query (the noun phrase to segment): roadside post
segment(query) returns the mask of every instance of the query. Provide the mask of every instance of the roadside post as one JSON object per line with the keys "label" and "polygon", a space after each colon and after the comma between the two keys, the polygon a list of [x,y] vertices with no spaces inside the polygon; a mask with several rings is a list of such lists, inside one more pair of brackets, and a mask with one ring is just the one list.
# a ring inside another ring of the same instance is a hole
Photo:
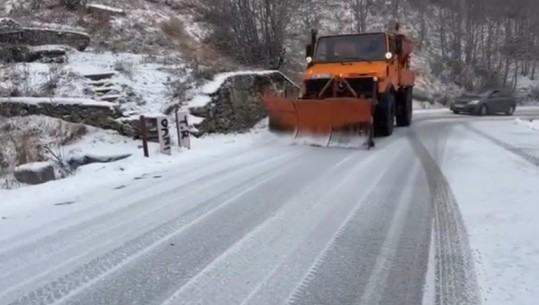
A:
{"label": "roadside post", "polygon": [[178,134],[179,143],[180,147],[184,147],[188,149],[191,149],[190,136],[188,121],[188,113],[186,112],[178,112],[177,110],[176,115]]}
{"label": "roadside post", "polygon": [[167,117],[165,116],[160,116],[155,119],[157,119],[158,139],[159,137],[160,151],[161,153],[167,155],[171,155],[171,140],[169,128],[169,121]]}
{"label": "roadside post", "polygon": [[148,136],[147,132],[146,119],[144,115],[141,115],[140,118],[140,131],[142,140],[144,157],[148,158],[149,157],[148,142]]}

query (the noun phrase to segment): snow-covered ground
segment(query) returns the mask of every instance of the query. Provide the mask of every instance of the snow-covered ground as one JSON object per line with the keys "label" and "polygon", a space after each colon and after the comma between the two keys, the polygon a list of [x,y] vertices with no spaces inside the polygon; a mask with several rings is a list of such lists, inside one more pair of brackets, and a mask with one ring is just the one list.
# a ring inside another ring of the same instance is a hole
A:
{"label": "snow-covered ground", "polygon": [[[521,123],[517,124],[511,121],[481,122],[471,123],[472,127],[502,142],[493,141],[465,127],[456,126],[447,142],[447,148],[443,162],[443,169],[451,185],[460,208],[469,233],[471,246],[473,250],[483,304],[508,305],[512,304],[527,305],[537,304],[539,293],[539,273],[536,268],[539,264],[539,227],[536,222],[539,211],[539,167],[524,158],[527,155],[539,158],[539,134]],[[525,154],[521,156],[509,151],[512,147]],[[499,146],[505,142],[507,147]]]}
{"label": "snow-covered ground", "polygon": [[[100,131],[92,131],[79,142],[65,148],[69,154],[134,154],[130,158],[110,164],[96,164],[78,168],[79,175],[41,185],[0,192],[0,259],[4,269],[0,276],[0,296],[24,304],[40,303],[40,296],[31,292],[44,290],[54,296],[54,300],[83,304],[108,304],[113,300],[135,303],[150,303],[175,296],[187,301],[196,300],[203,304],[215,304],[215,300],[227,300],[234,304],[313,304],[317,300],[327,303],[349,304],[361,298],[367,303],[388,303],[405,298],[420,303],[425,286],[429,294],[459,300],[468,298],[461,286],[475,286],[462,275],[464,266],[457,264],[468,242],[456,228],[432,225],[432,205],[442,209],[451,192],[464,220],[452,208],[437,214],[438,220],[462,224],[467,229],[483,305],[535,304],[539,279],[533,267],[539,263],[538,227],[534,225],[538,210],[535,198],[539,198],[539,169],[528,156],[538,156],[538,133],[508,117],[488,117],[476,122],[476,117],[446,116],[447,110],[417,111],[425,119],[411,127],[418,135],[417,144],[408,130],[399,128],[392,137],[378,140],[375,151],[339,148],[316,148],[270,137],[263,124],[248,134],[195,139],[191,150],[174,149],[171,156],[158,155],[156,144],[151,147],[151,158],[144,159],[138,142]],[[436,174],[416,145],[427,147],[438,161],[449,183],[446,189],[430,185],[428,178]],[[450,235],[452,243],[436,243]],[[54,283],[59,279],[67,285],[59,288]],[[439,267],[446,271],[439,277]]]}
{"label": "snow-covered ground", "polygon": [[[5,91],[7,95],[11,95],[15,87],[18,91],[17,96],[48,96],[76,98],[97,98],[95,89],[99,90],[99,85],[93,86],[95,82],[83,76],[112,73],[112,77],[100,86],[110,88],[117,92],[122,110],[128,113],[163,112],[166,106],[172,102],[172,89],[170,85],[175,81],[186,81],[191,72],[181,58],[154,57],[127,53],[116,53],[106,52],[102,53],[86,52],[79,52],[72,50],[68,56],[68,62],[64,64],[22,63],[5,66],[0,72],[0,90]],[[55,88],[47,92],[43,92],[47,85],[53,83]]]}
{"label": "snow-covered ground", "polygon": [[[142,149],[141,141],[137,141],[118,135],[114,132],[90,128],[90,132],[79,141],[61,148],[62,155],[66,158],[88,155],[101,156],[115,156],[127,154],[132,154],[129,158],[111,163],[96,163],[80,167],[73,176],[63,179],[49,182],[41,185],[25,186],[10,190],[0,189],[0,216],[4,219],[20,219],[13,228],[15,230],[35,222],[34,217],[27,222],[23,219],[31,214],[40,214],[43,219],[60,217],[62,213],[58,214],[49,208],[56,204],[79,200],[102,188],[120,187],[131,182],[138,177],[142,179],[162,175],[172,168],[185,167],[192,170],[192,163],[200,164],[217,162],[221,156],[253,149],[271,141],[272,137],[262,130],[256,129],[249,134],[235,135],[224,135],[206,136],[200,139],[191,138],[192,150],[172,146],[172,156],[163,155],[159,153],[159,145],[155,143],[149,143],[149,150],[150,158],[144,158]],[[2,228],[0,232],[0,239],[10,232]]]}
{"label": "snow-covered ground", "polygon": [[516,124],[530,128],[530,129],[535,131],[539,131],[539,119],[532,120],[528,120],[517,119],[515,120],[515,124]]}

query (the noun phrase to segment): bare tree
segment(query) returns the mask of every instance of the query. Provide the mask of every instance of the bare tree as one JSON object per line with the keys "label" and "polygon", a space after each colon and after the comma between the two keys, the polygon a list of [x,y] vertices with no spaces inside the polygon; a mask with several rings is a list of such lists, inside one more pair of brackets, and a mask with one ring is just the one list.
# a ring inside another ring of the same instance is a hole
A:
{"label": "bare tree", "polygon": [[288,29],[294,15],[307,0],[200,0],[202,4],[199,9],[205,21],[211,25],[212,31],[210,42],[239,61],[244,64],[271,66],[278,64],[283,53],[283,49]]}

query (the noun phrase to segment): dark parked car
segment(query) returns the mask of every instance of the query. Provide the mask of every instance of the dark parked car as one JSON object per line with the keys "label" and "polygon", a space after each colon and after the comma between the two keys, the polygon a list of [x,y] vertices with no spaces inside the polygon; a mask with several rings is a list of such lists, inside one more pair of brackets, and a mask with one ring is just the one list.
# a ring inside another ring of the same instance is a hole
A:
{"label": "dark parked car", "polygon": [[468,113],[478,115],[484,115],[500,113],[504,113],[511,116],[515,111],[517,102],[515,97],[508,93],[506,93],[500,90],[490,90],[483,93],[477,94],[466,93],[456,98],[454,102],[451,104],[450,108],[455,114],[464,113]]}

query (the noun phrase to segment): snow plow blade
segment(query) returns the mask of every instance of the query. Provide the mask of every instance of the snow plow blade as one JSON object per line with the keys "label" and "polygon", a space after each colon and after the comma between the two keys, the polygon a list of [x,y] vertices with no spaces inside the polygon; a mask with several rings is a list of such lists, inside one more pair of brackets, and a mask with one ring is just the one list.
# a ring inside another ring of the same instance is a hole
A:
{"label": "snow plow blade", "polygon": [[373,147],[372,134],[373,109],[374,105],[373,100],[357,98],[300,99],[292,101],[281,97],[272,96],[264,98],[270,116],[270,130],[274,132],[286,132],[294,134],[294,138],[303,139],[311,139],[323,146],[339,146],[343,144],[357,146],[351,143],[357,143],[360,138],[364,140],[362,144],[369,147]]}

